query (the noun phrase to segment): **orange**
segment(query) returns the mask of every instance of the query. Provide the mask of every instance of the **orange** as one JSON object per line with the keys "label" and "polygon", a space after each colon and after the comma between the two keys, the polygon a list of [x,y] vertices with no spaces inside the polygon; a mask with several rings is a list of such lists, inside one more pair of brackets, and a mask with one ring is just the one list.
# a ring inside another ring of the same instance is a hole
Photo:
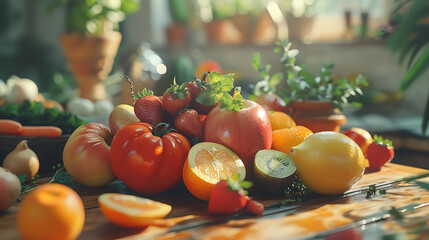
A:
{"label": "orange", "polygon": [[270,121],[271,122],[272,130],[276,130],[284,128],[288,128],[295,127],[296,125],[295,121],[287,114],[283,112],[279,111],[267,111],[267,114]]}
{"label": "orange", "polygon": [[170,205],[148,199],[126,194],[112,193],[104,193],[98,197],[98,202],[103,214],[113,223],[119,226],[135,228],[144,227],[150,224],[154,220],[163,218],[169,214],[172,209]]}
{"label": "orange", "polygon": [[[199,79],[201,79],[206,72],[211,71],[217,72],[221,74],[222,74],[223,70],[219,63],[213,60],[208,59],[203,61],[197,66],[197,67],[195,71],[195,76]],[[209,81],[207,77],[205,81]]]}
{"label": "orange", "polygon": [[195,145],[190,149],[183,171],[183,180],[185,185],[191,194],[202,200],[208,201],[212,188],[221,180],[231,177],[235,174],[238,174],[240,182],[244,180],[246,173],[244,164],[236,154],[228,148],[220,144],[209,142],[202,142]]}
{"label": "orange", "polygon": [[83,229],[85,218],[85,212],[83,203],[78,194],[73,190],[65,185],[54,183],[50,183],[41,186],[29,193],[24,199],[19,210],[17,218],[18,229],[23,239],[41,239],[45,240],[54,239],[76,239]]}
{"label": "orange", "polygon": [[299,176],[304,185],[315,192],[322,194],[342,194],[359,182],[365,170],[365,159],[362,150],[355,141],[343,134],[331,131],[325,131],[313,134],[296,146],[291,149],[290,154],[296,165]]}
{"label": "orange", "polygon": [[280,151],[289,154],[291,148],[301,143],[304,139],[313,134],[313,132],[307,128],[303,126],[295,126],[295,127],[279,129],[272,132],[272,139],[273,137],[272,145],[272,149]]}

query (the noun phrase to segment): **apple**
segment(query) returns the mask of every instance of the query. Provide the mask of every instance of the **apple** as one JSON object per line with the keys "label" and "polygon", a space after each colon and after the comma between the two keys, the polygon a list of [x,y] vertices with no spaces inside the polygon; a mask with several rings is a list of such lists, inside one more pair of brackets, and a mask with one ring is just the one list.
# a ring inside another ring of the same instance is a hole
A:
{"label": "apple", "polygon": [[354,140],[359,146],[364,154],[365,157],[368,146],[373,142],[373,139],[371,135],[367,130],[361,128],[355,127],[353,127],[342,133]]}
{"label": "apple", "polygon": [[82,126],[76,129],[69,138],[65,145],[63,152],[63,162],[65,168],[76,181],[84,185],[92,187],[98,187],[106,185],[111,182],[116,178],[112,169],[110,161],[110,146],[113,136],[109,128],[100,123],[93,122]]}
{"label": "apple", "polygon": [[115,107],[112,111],[109,116],[109,127],[113,135],[115,135],[118,130],[129,123],[138,122],[140,121],[136,116],[134,112],[134,107],[127,104],[120,104]]}
{"label": "apple", "polygon": [[20,194],[21,190],[21,185],[20,181],[16,175],[12,173],[8,169],[0,167],[0,212],[8,208],[14,204],[17,200]]}

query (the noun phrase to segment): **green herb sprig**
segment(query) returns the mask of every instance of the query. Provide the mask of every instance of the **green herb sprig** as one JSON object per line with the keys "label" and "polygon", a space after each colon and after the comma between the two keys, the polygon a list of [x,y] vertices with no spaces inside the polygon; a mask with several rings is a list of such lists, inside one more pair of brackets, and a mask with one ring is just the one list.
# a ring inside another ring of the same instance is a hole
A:
{"label": "green herb sprig", "polygon": [[[269,72],[271,65],[267,65],[263,66],[260,61],[260,57],[259,53],[255,53],[252,60],[252,64],[255,70],[261,74],[262,79],[256,83],[253,90],[253,94],[257,96],[266,93],[272,92],[281,96],[288,104],[291,100],[304,101],[330,101],[336,108],[341,109],[349,103],[350,98],[364,94],[359,86],[367,86],[368,84],[366,80],[362,75],[358,75],[355,79],[351,80],[344,78],[334,80],[331,76],[334,64],[327,64],[323,65],[318,73],[314,75],[305,70],[303,66],[296,64],[296,58],[299,53],[298,49],[291,49],[292,43],[285,40],[276,43],[277,46],[273,52],[283,52],[280,60],[282,67],[282,73],[277,73],[271,76]],[[352,100],[350,103],[358,108],[362,104]],[[282,82],[283,75],[284,77],[284,86],[281,90],[277,88]]]}
{"label": "green herb sprig", "polygon": [[[58,183],[63,184],[69,186],[73,188],[74,186],[73,178],[71,176],[65,169],[63,165],[59,164],[57,165],[52,167],[52,169],[56,171],[55,172],[53,176],[47,183]],[[37,182],[36,180],[39,179],[39,175],[37,175],[31,179],[31,181],[27,183],[25,182],[26,176],[26,174],[24,174],[16,177],[20,178],[19,179],[21,183],[21,192],[19,197],[18,200],[21,201],[23,195],[37,188],[38,187]]]}
{"label": "green herb sprig", "polygon": [[23,125],[30,126],[55,126],[61,128],[64,134],[70,134],[77,128],[82,125],[86,124],[87,122],[76,115],[72,113],[68,112],[60,112],[57,108],[53,108],[45,109],[41,102],[32,102],[27,100],[20,104],[10,103],[0,106],[0,119],[9,119],[14,120],[19,122]]}
{"label": "green herb sprig", "polygon": [[[208,74],[209,82],[206,90],[202,91],[197,97],[196,101],[204,105],[214,105],[220,102],[220,107],[224,108],[229,111],[238,111],[243,108],[244,100],[240,92],[240,88],[234,88],[234,79],[233,78],[234,74],[230,74],[222,75],[216,72],[211,72]],[[230,95],[230,92],[234,89],[234,95]]]}

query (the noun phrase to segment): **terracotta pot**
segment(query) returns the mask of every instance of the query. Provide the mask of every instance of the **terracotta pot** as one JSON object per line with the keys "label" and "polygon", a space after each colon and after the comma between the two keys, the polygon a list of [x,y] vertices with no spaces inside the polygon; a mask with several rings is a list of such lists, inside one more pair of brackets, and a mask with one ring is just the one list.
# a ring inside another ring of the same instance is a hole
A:
{"label": "terracotta pot", "polygon": [[79,96],[94,101],[96,101],[108,98],[103,82],[107,77],[110,72],[120,44],[122,37],[121,33],[114,31],[104,33],[104,36],[85,36],[75,33],[64,34],[60,36],[60,41],[70,70],[74,76],[79,89]]}
{"label": "terracotta pot", "polygon": [[291,14],[287,14],[286,16],[290,41],[304,41],[310,38],[311,36],[311,32],[312,32],[315,19],[315,17],[295,17]]}
{"label": "terracotta pot", "polygon": [[340,127],[346,123],[346,117],[336,108],[328,101],[291,101],[288,106],[290,106],[293,112],[292,116],[294,116],[294,121],[299,125],[305,126],[314,132],[327,131],[333,131],[338,132],[340,131]]}
{"label": "terracotta pot", "polygon": [[185,27],[181,25],[176,23],[173,23],[167,27],[165,29],[168,41],[170,45],[183,45],[185,41],[186,35],[186,29]]}

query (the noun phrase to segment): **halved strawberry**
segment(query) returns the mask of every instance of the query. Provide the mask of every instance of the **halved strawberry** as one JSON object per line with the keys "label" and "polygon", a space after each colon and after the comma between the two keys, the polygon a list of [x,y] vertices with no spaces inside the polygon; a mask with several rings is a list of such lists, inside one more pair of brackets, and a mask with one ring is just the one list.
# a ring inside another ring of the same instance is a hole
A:
{"label": "halved strawberry", "polygon": [[141,122],[145,122],[149,123],[154,126],[163,121],[162,120],[162,110],[163,108],[161,99],[158,97],[153,95],[153,92],[145,88],[144,90],[134,95],[137,99],[134,105],[134,111],[137,117]]}
{"label": "halved strawberry", "polygon": [[163,101],[162,99],[164,109],[172,116],[174,117],[181,111],[187,107],[191,104],[191,95],[185,83],[178,85],[175,82],[171,87],[166,90],[166,91],[163,95]]}

